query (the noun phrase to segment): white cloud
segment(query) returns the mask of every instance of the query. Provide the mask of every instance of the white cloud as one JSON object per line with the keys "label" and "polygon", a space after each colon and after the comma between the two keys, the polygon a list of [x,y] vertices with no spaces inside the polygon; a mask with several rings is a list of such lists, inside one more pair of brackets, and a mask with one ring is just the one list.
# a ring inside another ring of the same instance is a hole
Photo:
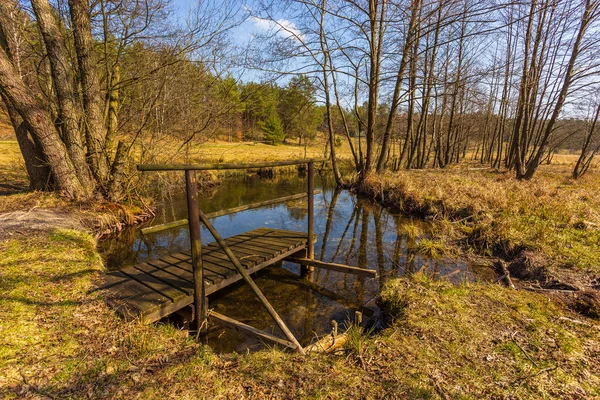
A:
{"label": "white cloud", "polygon": [[261,18],[253,16],[250,19],[254,25],[254,27],[261,31],[266,32],[273,33],[279,36],[284,38],[288,38],[294,40],[303,40],[303,35],[297,28],[295,24],[291,21],[284,19],[280,19],[275,21]]}

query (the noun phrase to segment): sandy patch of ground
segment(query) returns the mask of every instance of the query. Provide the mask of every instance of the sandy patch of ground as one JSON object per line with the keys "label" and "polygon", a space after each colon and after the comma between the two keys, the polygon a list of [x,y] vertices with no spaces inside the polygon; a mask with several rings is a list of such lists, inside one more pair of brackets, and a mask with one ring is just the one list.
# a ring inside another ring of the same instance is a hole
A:
{"label": "sandy patch of ground", "polygon": [[0,241],[9,239],[17,235],[26,236],[32,233],[46,232],[58,228],[84,230],[81,217],[71,211],[67,212],[55,209],[34,208],[27,211],[17,211],[2,213],[0,215]]}

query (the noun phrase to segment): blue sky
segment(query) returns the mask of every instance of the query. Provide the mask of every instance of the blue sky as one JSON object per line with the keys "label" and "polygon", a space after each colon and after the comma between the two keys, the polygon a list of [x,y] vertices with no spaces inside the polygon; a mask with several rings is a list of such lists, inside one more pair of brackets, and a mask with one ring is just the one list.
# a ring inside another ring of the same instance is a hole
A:
{"label": "blue sky", "polygon": [[[288,37],[292,35],[281,28],[277,25],[279,24],[289,31],[295,31],[295,24],[284,17],[281,10],[278,13],[275,6],[271,11],[278,23],[250,16],[249,18],[231,31],[231,36],[235,44],[243,47],[247,46],[254,36],[263,33],[275,34],[282,37]],[[190,9],[196,5],[198,0],[172,0],[175,11],[176,20],[184,21],[187,19]],[[255,70],[245,70],[240,72],[242,81],[261,81],[263,76],[262,72]],[[258,0],[247,0],[243,1],[235,0],[229,0],[229,4],[242,7],[242,10],[251,11],[254,7],[258,8],[259,4]],[[215,5],[225,4],[226,0],[204,0],[204,2]],[[278,78],[279,83],[284,84],[290,78],[286,76]]]}
{"label": "blue sky", "polygon": [[[256,29],[255,24],[251,21],[246,21],[238,27],[234,29],[233,34],[237,41],[238,39],[240,44],[244,43],[251,38],[252,34]],[[173,4],[176,9],[176,14],[181,20],[185,20],[189,14],[189,10],[197,3],[197,0],[173,0]],[[242,2],[247,5],[251,5],[253,3],[250,1]],[[220,0],[215,0],[218,2]]]}
{"label": "blue sky", "polygon": [[[251,17],[233,30],[233,35],[239,44],[243,44],[252,38],[254,34],[262,32],[272,31],[276,25],[272,22]],[[191,8],[196,4],[197,0],[173,0],[174,7],[175,5],[177,17],[183,20],[187,17]],[[287,28],[293,30],[295,27],[293,23],[287,20],[282,16],[276,16],[279,22]],[[239,4],[243,4],[242,7],[246,9],[250,10],[255,6],[255,1],[251,0],[244,1],[240,1]],[[215,0],[206,0],[210,2],[223,3],[223,1]],[[281,36],[285,34],[284,32],[280,32]]]}

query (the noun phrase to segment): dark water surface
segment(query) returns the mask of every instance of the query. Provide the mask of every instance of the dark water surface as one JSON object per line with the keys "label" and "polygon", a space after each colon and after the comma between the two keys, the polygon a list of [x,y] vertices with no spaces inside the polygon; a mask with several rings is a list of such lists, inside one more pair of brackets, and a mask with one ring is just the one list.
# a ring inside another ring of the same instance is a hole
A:
{"label": "dark water surface", "polygon": [[[378,270],[380,278],[368,279],[332,271],[315,269],[314,283],[307,284],[297,278],[300,266],[289,263],[264,269],[255,278],[257,284],[302,344],[306,345],[318,335],[323,335],[331,329],[331,321],[335,320],[341,325],[366,304],[373,305],[373,301],[386,280],[425,268],[437,276],[452,275],[448,278],[455,282],[490,278],[490,271],[478,269],[459,260],[431,259],[415,253],[415,248],[421,238],[427,236],[428,225],[401,215],[392,214],[377,204],[346,191],[334,190],[332,184],[316,176],[315,187],[323,192],[315,196],[315,232],[318,236],[315,248],[315,259]],[[186,226],[146,236],[133,229],[123,232],[119,237],[109,238],[99,244],[108,269],[117,269],[172,253],[189,250],[189,234]],[[265,180],[253,175],[226,179],[211,195],[199,195],[200,209],[207,213],[306,191],[306,179],[291,175]],[[307,231],[307,199],[303,199],[215,218],[211,221],[223,238],[261,227],[279,228],[303,232]],[[222,314],[283,337],[247,285],[241,282],[210,298],[209,307]],[[256,339],[231,330],[221,329],[209,334],[208,341],[215,351],[228,352],[262,348],[262,344]],[[158,224],[187,217],[185,193],[169,197],[165,196],[153,224]],[[203,243],[215,241],[203,227],[201,234]]]}

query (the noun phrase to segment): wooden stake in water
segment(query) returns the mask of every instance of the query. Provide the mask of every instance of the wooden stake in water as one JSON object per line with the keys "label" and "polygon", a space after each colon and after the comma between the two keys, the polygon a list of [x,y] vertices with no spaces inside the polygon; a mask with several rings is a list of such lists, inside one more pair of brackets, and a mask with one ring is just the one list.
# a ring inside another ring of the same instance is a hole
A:
{"label": "wooden stake in water", "polygon": [[194,170],[185,170],[189,230],[191,246],[191,254],[194,284],[194,311],[195,318],[194,323],[194,327],[198,332],[205,331],[207,327],[206,316],[207,307],[206,302],[204,279],[202,257],[201,247],[200,224],[198,200],[197,190],[196,173]]}
{"label": "wooden stake in water", "polygon": [[[308,232],[307,255],[307,259],[314,260],[314,162],[308,162],[308,187],[307,191],[308,195]],[[314,270],[314,266],[310,265],[301,265],[301,275],[311,280]]]}

